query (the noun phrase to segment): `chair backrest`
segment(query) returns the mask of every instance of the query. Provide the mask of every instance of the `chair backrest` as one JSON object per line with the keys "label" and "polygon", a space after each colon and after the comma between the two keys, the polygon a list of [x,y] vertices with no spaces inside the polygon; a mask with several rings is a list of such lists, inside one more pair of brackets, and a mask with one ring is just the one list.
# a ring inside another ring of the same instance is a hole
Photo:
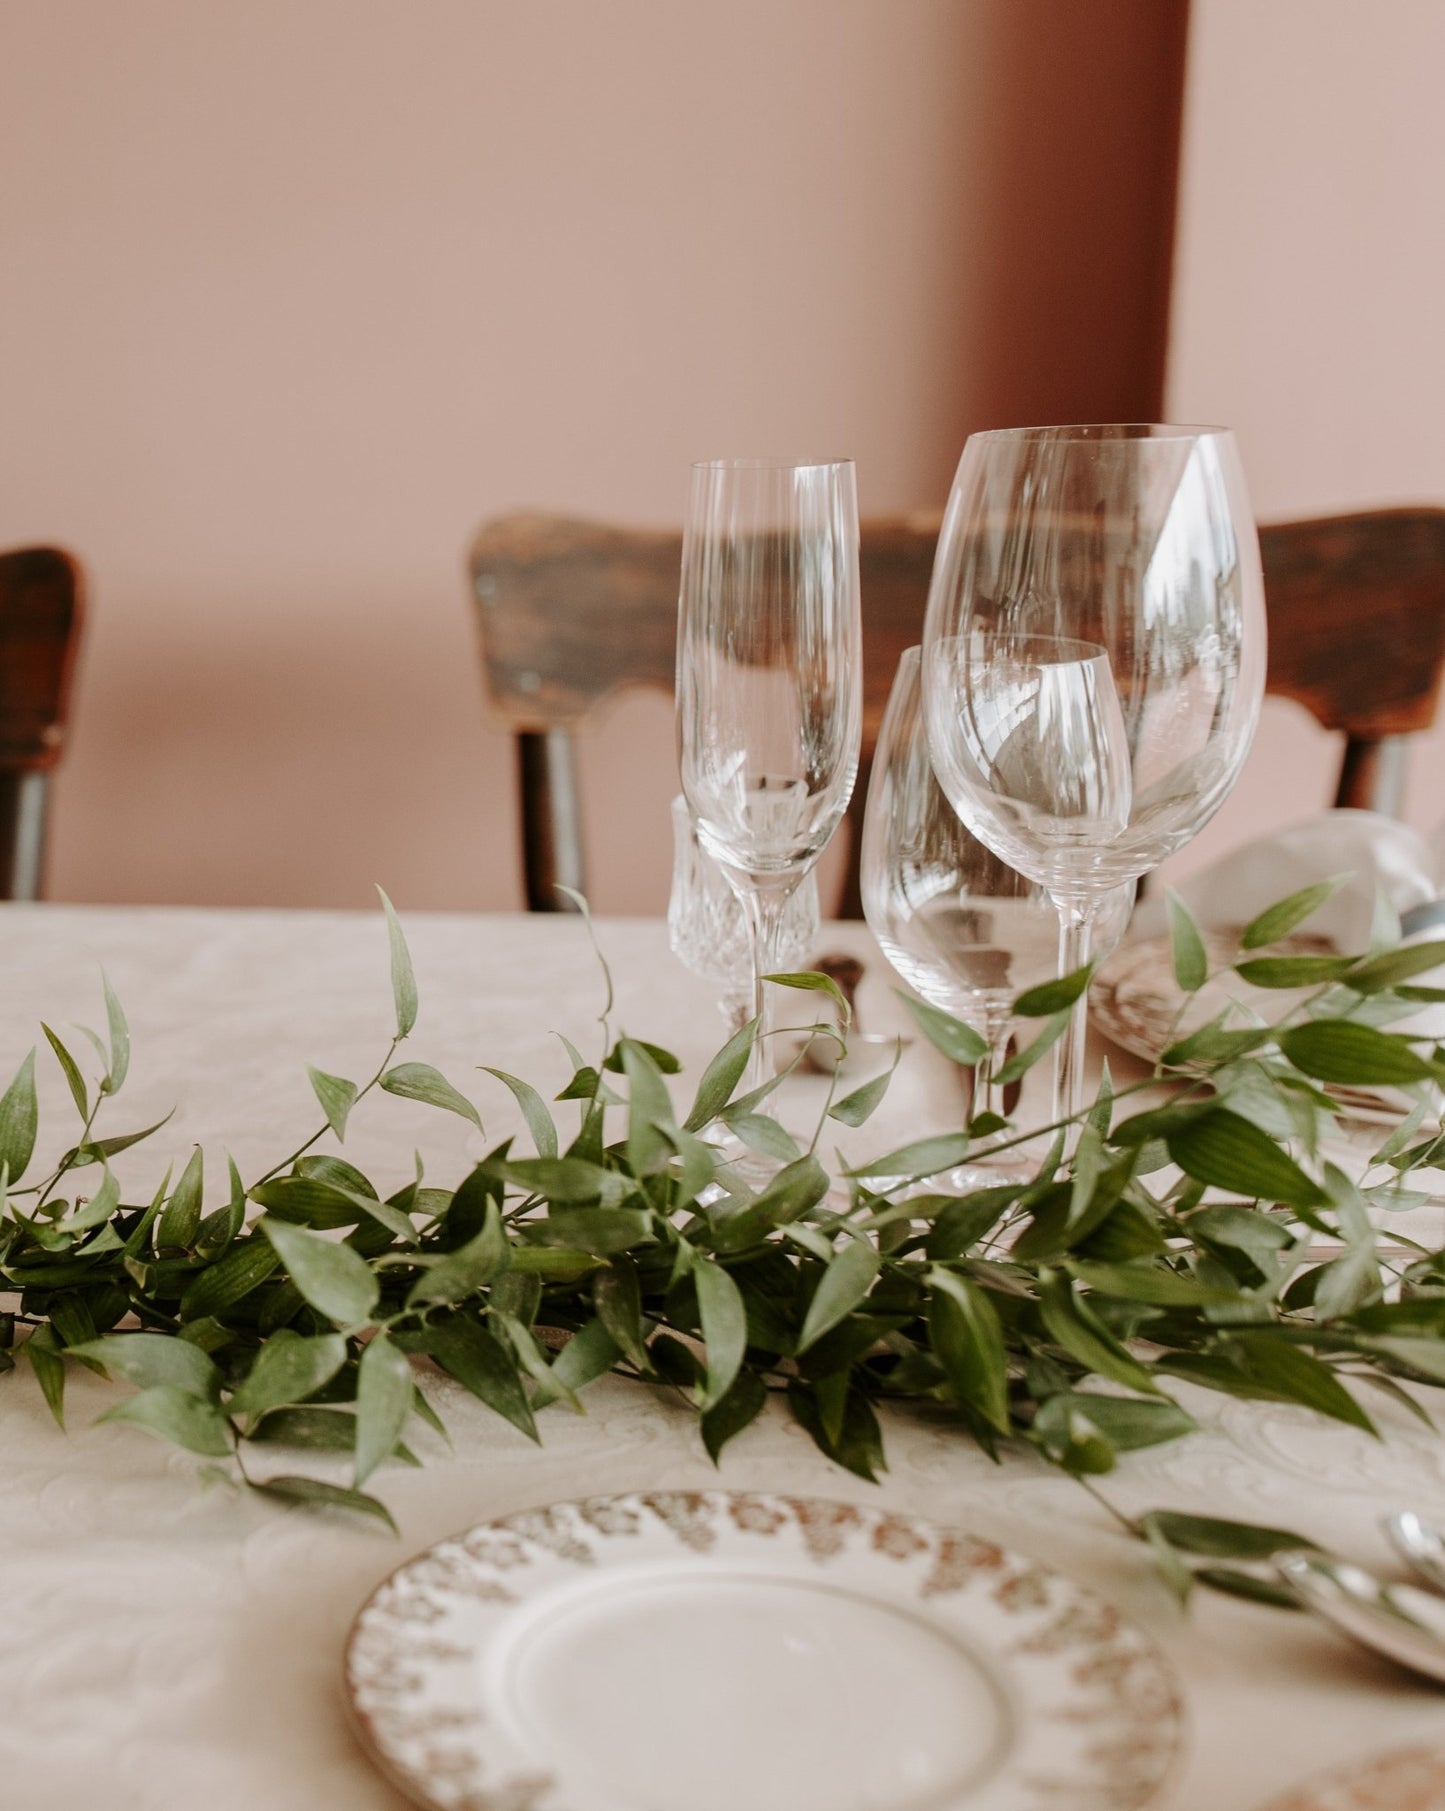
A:
{"label": "chair backrest", "polygon": [[[525,891],[530,910],[566,909],[557,883],[586,891],[573,734],[609,697],[630,686],[673,689],[681,532],[623,529],[551,514],[511,514],[483,525],[470,550],[470,569],[489,696],[494,716],[516,736],[519,762]],[[851,810],[849,855],[839,913],[861,917],[857,870],[857,834],[871,759],[900,653],[920,635],[940,517],[934,513],[864,523],[859,534],[864,647],[864,727],[862,764]]]}
{"label": "chair backrest", "polygon": [[[624,529],[558,515],[523,512],[485,523],[471,547],[470,568],[488,691],[494,717],[516,735],[519,761],[525,888],[530,910],[566,909],[556,883],[586,891],[573,733],[611,696],[628,686],[673,687],[681,533]],[[1268,691],[1301,701],[1325,727],[1345,732],[1346,742],[1337,802],[1399,812],[1402,738],[1432,722],[1445,661],[1445,509],[1406,509],[1261,527],[1270,635]],[[859,917],[858,833],[871,760],[899,655],[920,638],[941,516],[921,513],[863,523],[860,536],[865,698],[863,754],[849,819],[850,842],[839,915]]]}
{"label": "chair backrest", "polygon": [[1445,509],[1420,507],[1383,510],[1262,526],[1260,532],[1270,636],[1267,690],[1302,703],[1325,728],[1343,732],[1347,740],[1335,803],[1399,815],[1403,794],[1405,737],[1428,728],[1434,719],[1445,665]]}
{"label": "chair backrest", "polygon": [[82,617],[82,577],[77,563],[62,550],[40,547],[0,553],[0,899],[37,899],[42,891],[49,774],[61,759],[75,657]]}

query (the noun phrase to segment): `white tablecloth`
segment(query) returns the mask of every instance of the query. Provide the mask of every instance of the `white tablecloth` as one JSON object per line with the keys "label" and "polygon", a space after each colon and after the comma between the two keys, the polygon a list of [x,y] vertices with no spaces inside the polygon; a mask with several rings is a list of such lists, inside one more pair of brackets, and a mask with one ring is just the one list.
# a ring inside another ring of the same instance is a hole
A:
{"label": "white tablecloth", "polygon": [[[889,1479],[876,1490],[829,1466],[782,1413],[753,1426],[712,1471],[688,1415],[640,1387],[609,1378],[588,1392],[586,1417],[548,1409],[540,1451],[446,1378],[430,1383],[456,1445],[423,1438],[425,1469],[385,1468],[373,1482],[396,1516],[402,1539],[197,1487],[195,1460],[123,1425],[89,1426],[117,1391],[82,1373],[69,1384],[67,1435],[56,1430],[28,1371],[0,1379],[0,1560],[6,1639],[0,1649],[0,1802],[65,1811],[381,1810],[402,1804],[352,1742],[339,1689],[340,1646],[360,1601],[401,1560],[469,1522],[586,1492],[717,1485],[863,1499],[947,1520],[1069,1570],[1121,1605],[1157,1638],[1179,1671],[1188,1711],[1187,1751],[1166,1803],[1178,1811],[1242,1811],[1319,1768],[1387,1746],[1445,1735],[1445,1699],[1300,1617],[1203,1595],[1182,1615],[1133,1545],[1080,1487],[1024,1455],[995,1468],[939,1417],[889,1417]],[[47,1022],[104,1024],[97,969],[103,961],[131,1016],[135,1048],[132,1076],[103,1130],[124,1131],[178,1108],[151,1155],[123,1174],[157,1180],[166,1160],[202,1141],[219,1187],[225,1146],[251,1176],[301,1141],[318,1120],[302,1063],[358,1078],[384,1055],[391,1024],[385,931],[379,915],[9,906],[0,909],[0,1085]],[[1445,1445],[1382,1398],[1371,1400],[1385,1443],[1295,1409],[1188,1393],[1205,1430],[1186,1441],[1129,1457],[1101,1487],[1126,1512],[1170,1506],[1286,1524],[1369,1563],[1389,1564],[1376,1520],[1398,1503],[1445,1521]],[[603,993],[583,927],[576,919],[421,915],[408,919],[423,1008],[406,1054],[434,1063],[482,1102],[489,1142],[520,1126],[509,1094],[475,1067],[491,1063],[556,1088],[569,1072],[555,1030],[593,1051]],[[675,1049],[693,1077],[722,1034],[709,992],[671,961],[659,923],[609,922],[600,931],[618,983],[614,1024]],[[345,1152],[377,1179],[408,1180],[417,1147],[439,1181],[454,1181],[483,1143],[460,1119],[388,1097],[359,1109]],[[840,1141],[871,1152],[947,1124],[959,1105],[954,1074],[915,1044],[876,1120]],[[885,968],[859,927],[831,928],[823,943],[871,955],[861,1005],[872,1030],[898,1023]],[[62,1081],[48,1055],[40,1061],[54,1148],[74,1134]]]}

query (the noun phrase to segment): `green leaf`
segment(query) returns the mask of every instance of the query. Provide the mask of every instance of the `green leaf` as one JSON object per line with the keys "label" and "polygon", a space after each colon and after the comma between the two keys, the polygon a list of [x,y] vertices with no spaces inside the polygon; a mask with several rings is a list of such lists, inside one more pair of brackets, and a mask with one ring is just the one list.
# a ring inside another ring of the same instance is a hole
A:
{"label": "green leaf", "polygon": [[1080,1393],[1060,1392],[1049,1396],[1039,1405],[1029,1435],[1049,1460],[1075,1477],[1104,1474],[1114,1469],[1115,1449],[1091,1414],[1094,1397]]}
{"label": "green leaf", "polygon": [[1427,972],[1445,963],[1445,940],[1408,945],[1382,953],[1354,967],[1348,975],[1348,986],[1356,992],[1368,994],[1392,988],[1418,974]]}
{"label": "green leaf", "polygon": [[367,1494],[304,1476],[278,1476],[261,1483],[251,1482],[250,1487],[259,1494],[290,1506],[300,1505],[341,1509],[362,1514],[381,1521],[395,1534],[399,1532],[391,1514],[379,1500]]}
{"label": "green leaf", "polygon": [[418,1009],[418,997],[412,962],[400,921],[387,894],[377,887],[386,919],[390,950],[391,978],[396,1018],[396,1036],[398,1040],[406,1038],[414,1027]]}
{"label": "green leaf", "polygon": [[998,1314],[987,1292],[970,1279],[936,1268],[931,1274],[931,1292],[928,1314],[930,1343],[947,1376],[950,1392],[959,1405],[976,1410],[988,1423],[1006,1435],[1010,1430],[1007,1391],[1007,1353]]}
{"label": "green leaf", "polygon": [[1086,991],[1093,974],[1093,963],[1087,965],[1066,975],[1026,990],[1017,996],[1013,1004],[1013,1011],[1016,1016],[1032,1018],[1043,1018],[1067,1012]]}
{"label": "green leaf", "polygon": [[1187,1605],[1194,1585],[1193,1573],[1156,1523],[1146,1516],[1139,1525],[1145,1539],[1151,1550],[1157,1569],[1168,1587],[1181,1605]]}
{"label": "green leaf", "polygon": [[670,1162],[673,1152],[672,1144],[661,1128],[671,1128],[675,1123],[671,1100],[660,1070],[645,1048],[634,1040],[623,1038],[618,1045],[621,1066],[629,1085],[628,1131],[627,1138],[628,1167],[634,1177],[647,1175]]}
{"label": "green leaf", "polygon": [[755,1420],[765,1407],[768,1397],[768,1390],[761,1380],[751,1372],[741,1371],[724,1397],[701,1416],[701,1431],[705,1447],[715,1465],[719,1463],[725,1445]]}
{"label": "green leaf", "polygon": [[618,1179],[600,1165],[573,1157],[521,1159],[505,1164],[502,1169],[506,1179],[552,1202],[581,1203],[598,1200]]}
{"label": "green leaf", "polygon": [[359,1489],[377,1465],[392,1453],[410,1416],[413,1398],[413,1373],[407,1358],[382,1331],[365,1347],[359,1364],[357,1391],[357,1429],[354,1485]]}
{"label": "green leaf", "polygon": [[892,1062],[887,1070],[881,1073],[830,1106],[827,1117],[855,1128],[864,1124],[885,1097],[902,1055],[902,1040],[897,1041]]}
{"label": "green leaf", "polygon": [[1001,1186],[977,1191],[949,1202],[938,1215],[927,1241],[926,1251],[929,1258],[938,1261],[961,1257],[990,1231],[1023,1191],[1018,1186]]}
{"label": "green leaf", "polygon": [[1283,1583],[1232,1568],[1207,1566],[1198,1568],[1193,1573],[1194,1580],[1218,1591],[1250,1601],[1281,1609],[1299,1611],[1304,1607],[1297,1596]]}
{"label": "green leaf", "polygon": [[126,1017],[107,975],[102,968],[101,977],[107,1015],[109,1043],[109,1063],[107,1076],[102,1084],[102,1093],[112,1094],[119,1093],[128,1073],[130,1054],[130,1042]]}
{"label": "green leaf", "polygon": [[558,1142],[555,1124],[541,1095],[532,1085],[500,1069],[483,1066],[484,1071],[502,1082],[511,1092],[519,1104],[539,1157],[556,1158],[558,1154]]}
{"label": "green leaf", "polygon": [[768,1114],[741,1110],[735,1107],[722,1116],[724,1121],[743,1143],[750,1148],[785,1164],[797,1161],[801,1154],[797,1142],[776,1119]]}
{"label": "green leaf", "polygon": [[333,1453],[350,1453],[354,1451],[356,1438],[356,1416],[351,1406],[313,1405],[286,1407],[271,1411],[250,1431],[249,1438],[253,1443],[280,1445],[300,1449]]}
{"label": "green leaf", "polygon": [[98,1418],[102,1422],[118,1421],[136,1425],[190,1451],[210,1457],[228,1457],[232,1451],[232,1440],[226,1419],[213,1404],[175,1386],[162,1384],[142,1390],[136,1395],[112,1407]]}
{"label": "green leaf", "polygon": [[720,1250],[737,1251],[762,1240],[777,1227],[793,1224],[825,1198],[830,1185],[827,1173],[815,1155],[810,1153],[780,1169],[757,1197],[741,1209],[724,1216],[715,1209],[714,1235],[716,1244]]}
{"label": "green leaf", "polygon": [[260,1224],[305,1300],[325,1316],[342,1325],[359,1325],[368,1322],[380,1294],[377,1279],[367,1264],[350,1249],[305,1229],[267,1216]]}
{"label": "green leaf", "polygon": [[1051,1403],[1057,1401],[1084,1413],[1115,1449],[1121,1451],[1137,1450],[1174,1440],[1196,1429],[1196,1421],[1175,1402],[1167,1399],[1109,1395],[1096,1391],[1061,1393],[1048,1399]]}
{"label": "green leaf", "polygon": [[538,1387],[534,1396],[535,1407],[542,1407],[564,1392],[575,1393],[612,1369],[623,1355],[599,1319],[593,1319],[586,1322],[565,1344],[552,1363],[550,1383]]}
{"label": "green leaf", "polygon": [[1322,1081],[1358,1085],[1403,1085],[1435,1079],[1432,1067],[1413,1050],[1403,1036],[1387,1033],[1365,1024],[1339,1019],[1310,1021],[1279,1034],[1279,1047],[1297,1069]]}
{"label": "green leaf", "polygon": [[1235,972],[1252,985],[1267,989],[1298,989],[1340,980],[1349,975],[1355,964],[1355,958],[1348,956],[1301,955],[1262,958],[1236,963]]}
{"label": "green leaf", "polygon": [[220,1259],[198,1273],[180,1298],[181,1319],[188,1321],[224,1314],[268,1279],[281,1263],[277,1249],[258,1233],[232,1245]]}
{"label": "green leaf", "polygon": [[166,1385],[213,1402],[219,1395],[220,1374],[211,1359],[193,1343],[172,1335],[140,1331],[106,1336],[71,1348],[74,1357],[95,1361],[143,1389]]}
{"label": "green leaf", "polygon": [[949,1060],[966,1067],[974,1066],[989,1054],[989,1043],[976,1029],[941,1009],[895,988],[894,992],[903,1003],[925,1036]]}
{"label": "green leaf", "polygon": [[61,1068],[82,1122],[87,1119],[89,1112],[88,1096],[84,1080],[72,1055],[60,1039],[48,1025],[42,1022],[41,1028],[51,1047]]}
{"label": "green leaf", "polygon": [[838,1009],[840,1026],[846,1031],[852,1020],[852,1009],[846,996],[832,977],[817,972],[807,971],[791,973],[771,973],[762,977],[765,981],[792,989],[823,993],[833,1000]]}
{"label": "green leaf", "polygon": [[965,1161],[972,1147],[972,1141],[967,1134],[960,1133],[923,1138],[884,1155],[849,1172],[859,1178],[929,1176],[954,1167]]}
{"label": "green leaf", "polygon": [[1051,1337],[1089,1370],[1133,1390],[1156,1395],[1161,1391],[1151,1372],[1134,1359],[1097,1316],[1075,1293],[1073,1283],[1059,1272],[1041,1270],[1039,1298],[1041,1316]]}
{"label": "green leaf", "polygon": [[422,1102],[453,1112],[470,1121],[480,1130],[484,1130],[478,1109],[432,1066],[418,1062],[409,1062],[392,1067],[381,1077],[380,1086],[392,1095]]}
{"label": "green leaf", "polygon": [[482,1230],[469,1241],[430,1263],[414,1285],[407,1299],[408,1310],[430,1303],[445,1304],[460,1301],[489,1283],[507,1267],[512,1252],[495,1198],[488,1198],[486,1205],[486,1218]]}
{"label": "green leaf", "polygon": [[1314,1548],[1316,1543],[1292,1531],[1223,1518],[1210,1517],[1163,1510],[1150,1511],[1139,1520],[1157,1528],[1172,1546],[1190,1554],[1206,1557],[1251,1560],[1266,1559],[1281,1551]]}
{"label": "green leaf", "polygon": [[6,1168],[11,1187],[21,1179],[33,1155],[38,1126],[38,1107],[35,1082],[35,1052],[32,1047],[0,1101],[0,1161]]}
{"label": "green leaf", "polygon": [[854,1240],[843,1247],[828,1265],[809,1305],[797,1345],[799,1355],[848,1316],[865,1300],[882,1266],[878,1250],[868,1241]]}
{"label": "green leaf", "polygon": [[619,1074],[624,1071],[623,1046],[630,1042],[647,1057],[660,1072],[665,1075],[681,1073],[682,1064],[674,1054],[662,1047],[644,1040],[623,1038],[608,1052],[603,1065],[604,1070]]}
{"label": "green leaf", "polygon": [[156,1231],[156,1249],[189,1249],[195,1240],[201,1221],[203,1182],[203,1150],[198,1146],[193,1152],[160,1217]]}
{"label": "green leaf", "polygon": [[1276,943],[1307,919],[1327,901],[1350,876],[1342,874],[1299,890],[1266,909],[1246,925],[1240,936],[1240,947],[1251,950]]}
{"label": "green leaf", "polygon": [[63,1231],[76,1234],[104,1224],[111,1219],[119,1206],[119,1185],[107,1167],[98,1190],[85,1204],[63,1222]]}
{"label": "green leaf", "polygon": [[736,1087],[746,1070],[757,1037],[758,1021],[754,1018],[742,1026],[710,1061],[700,1082],[692,1108],[683,1124],[683,1130],[699,1132],[721,1113],[731,1100]]}
{"label": "green leaf", "polygon": [[457,1316],[427,1330],[425,1350],[455,1379],[534,1442],[538,1437],[534,1416],[523,1389],[515,1356],[484,1328],[468,1318]]}
{"label": "green leaf", "polygon": [[348,1116],[357,1099],[358,1091],[356,1085],[347,1079],[330,1074],[308,1063],[306,1070],[319,1103],[332,1130],[339,1141],[344,1139]]}
{"label": "green leaf", "polygon": [[1055,1045],[1068,1029],[1073,1008],[1061,1010],[1046,1020],[1038,1035],[1027,1045],[1020,1049],[999,1068],[992,1079],[997,1085],[1002,1086],[1021,1079]]}
{"label": "green leaf", "polygon": [[246,1378],[229,1400],[228,1412],[259,1417],[275,1409],[301,1403],[333,1379],[346,1360],[346,1342],[336,1333],[305,1338],[287,1327],[275,1332],[259,1351]]}
{"label": "green leaf", "polygon": [[741,1367],[747,1341],[746,1312],[742,1296],[730,1273],[710,1259],[700,1258],[693,1270],[702,1334],[706,1349],[707,1379],[702,1405],[704,1410],[714,1408],[726,1395]]}
{"label": "green leaf", "polygon": [[1207,951],[1198,927],[1187,906],[1174,890],[1166,887],[1166,893],[1174,973],[1178,986],[1186,993],[1198,992],[1208,978],[1209,968]]}
{"label": "green leaf", "polygon": [[34,1331],[21,1349],[30,1363],[52,1415],[58,1426],[64,1428],[64,1402],[65,1368],[59,1341],[52,1326],[44,1325]]}
{"label": "green leaf", "polygon": [[652,1366],[645,1345],[641,1292],[635,1264],[624,1257],[617,1257],[593,1276],[592,1293],[598,1319],[612,1341],[633,1365],[645,1373],[651,1372]]}
{"label": "green leaf", "polygon": [[1250,1381],[1274,1392],[1277,1399],[1300,1403],[1330,1417],[1377,1435],[1373,1422],[1327,1365],[1303,1349],[1264,1331],[1232,1333],[1229,1346],[1243,1360],[1243,1368]]}
{"label": "green leaf", "polygon": [[[522,1227],[528,1239],[542,1245],[554,1245],[605,1257],[628,1250],[653,1238],[653,1218],[649,1211],[627,1208],[557,1209],[545,1218],[526,1221]],[[521,1263],[521,1249],[513,1247],[513,1264]]]}
{"label": "green leaf", "polygon": [[1225,1108],[1216,1107],[1167,1131],[1164,1137],[1172,1160],[1187,1174],[1201,1181],[1257,1198],[1303,1207],[1322,1205],[1328,1197],[1262,1129]]}
{"label": "green leaf", "polygon": [[1227,1305],[1242,1300],[1241,1291],[1210,1286],[1190,1275],[1178,1272],[1156,1263],[1102,1263],[1074,1259],[1067,1262],[1067,1269],[1089,1289],[1116,1299],[1157,1306],[1203,1307]]}

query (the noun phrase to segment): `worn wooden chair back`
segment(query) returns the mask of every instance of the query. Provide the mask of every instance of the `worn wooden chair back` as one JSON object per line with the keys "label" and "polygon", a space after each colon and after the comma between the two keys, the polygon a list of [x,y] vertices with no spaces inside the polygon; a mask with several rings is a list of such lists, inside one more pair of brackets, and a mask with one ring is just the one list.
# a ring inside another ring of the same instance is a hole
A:
{"label": "worn wooden chair back", "polygon": [[61,758],[82,612],[82,581],[79,566],[67,553],[41,546],[0,554],[0,899],[33,900],[42,896],[50,774]]}
{"label": "worn wooden chair back", "polygon": [[1400,815],[1408,737],[1429,727],[1435,716],[1445,665],[1445,509],[1420,507],[1384,510],[1262,526],[1260,530],[1269,630],[1267,691],[1299,701],[1325,727],[1347,737],[1335,803]]}
{"label": "worn wooden chair back", "polygon": [[[519,762],[525,889],[530,910],[564,909],[557,883],[586,891],[574,734],[605,700],[627,686],[673,687],[681,536],[678,532],[630,530],[549,514],[512,514],[485,524],[471,548],[470,567],[490,702],[496,719],[515,734]],[[1399,812],[1404,738],[1432,722],[1445,661],[1445,510],[1409,509],[1267,526],[1260,529],[1270,631],[1268,691],[1297,699],[1325,726],[1347,737],[1336,802]],[[860,546],[865,696],[863,756],[849,817],[850,840],[839,915],[859,917],[858,834],[871,760],[898,657],[920,638],[940,517],[926,513],[863,523]]]}
{"label": "worn wooden chair back", "polygon": [[[506,515],[484,525],[471,547],[470,566],[488,692],[494,717],[515,734],[519,768],[524,877],[527,906],[534,911],[566,909],[557,883],[586,891],[574,733],[609,697],[629,686],[673,689],[681,532],[622,529],[553,514]],[[899,655],[920,636],[940,518],[932,513],[864,523],[859,540],[864,637],[864,729],[862,765],[849,814],[849,851],[839,913],[860,917],[856,846],[870,763]]]}

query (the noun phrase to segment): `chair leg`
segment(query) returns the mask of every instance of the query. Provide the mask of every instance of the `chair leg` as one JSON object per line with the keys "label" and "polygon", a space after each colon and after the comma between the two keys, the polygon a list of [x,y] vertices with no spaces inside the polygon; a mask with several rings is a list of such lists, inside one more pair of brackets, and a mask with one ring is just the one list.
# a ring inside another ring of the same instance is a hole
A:
{"label": "chair leg", "polygon": [[556,889],[560,884],[585,894],[585,873],[582,847],[580,805],[573,739],[566,729],[553,729],[542,732],[522,731],[516,737],[520,791],[524,881],[527,909],[539,912],[576,911],[574,904]]}
{"label": "chair leg", "polygon": [[0,899],[37,902],[43,893],[48,794],[48,775],[44,772],[0,774]]}
{"label": "chair leg", "polygon": [[1352,737],[1347,740],[1335,806],[1369,809],[1394,818],[1402,815],[1407,757],[1410,738],[1403,735],[1392,735],[1373,741]]}

